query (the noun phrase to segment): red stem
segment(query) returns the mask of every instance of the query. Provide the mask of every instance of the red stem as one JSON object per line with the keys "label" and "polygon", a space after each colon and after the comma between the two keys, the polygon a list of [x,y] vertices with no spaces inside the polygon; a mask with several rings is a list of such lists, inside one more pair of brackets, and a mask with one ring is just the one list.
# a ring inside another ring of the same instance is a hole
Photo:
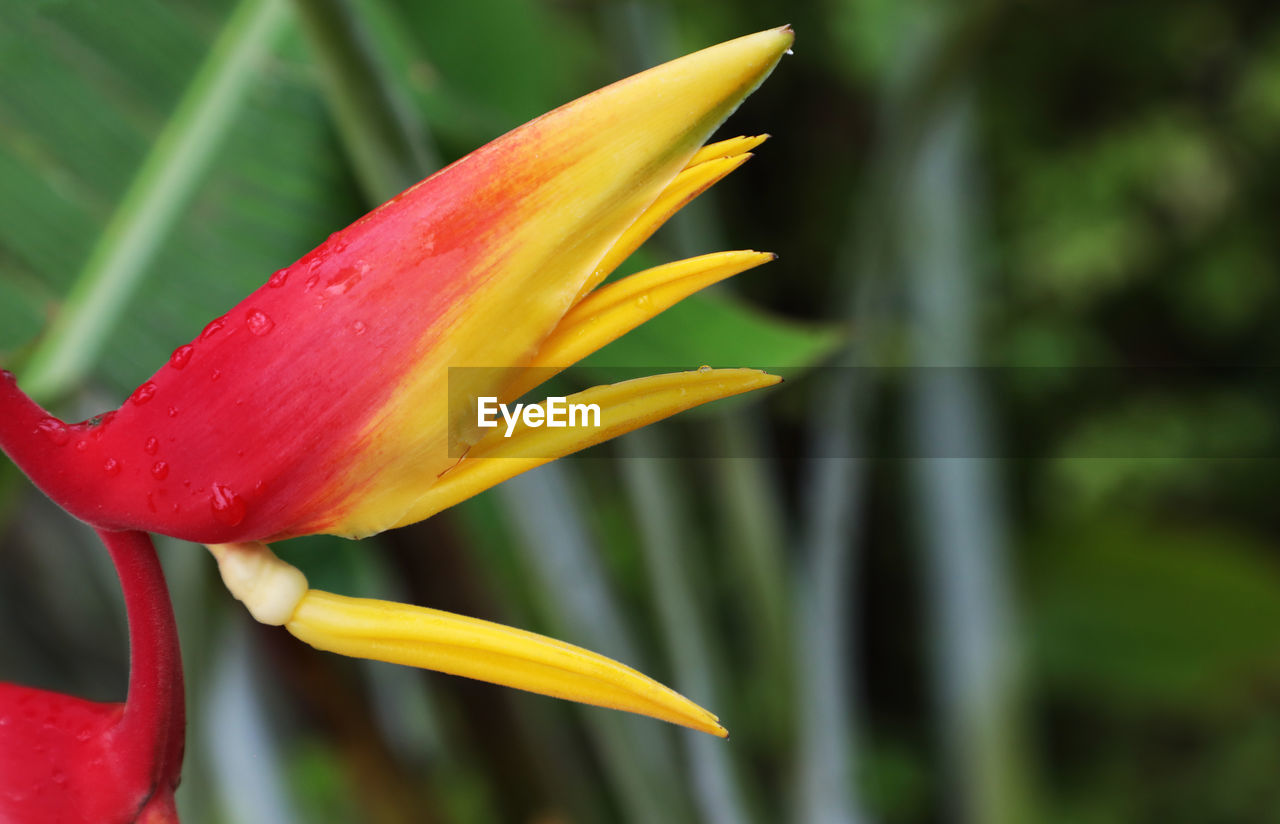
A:
{"label": "red stem", "polygon": [[183,755],[185,724],[185,708],[182,665],[175,620],[162,569],[150,538],[146,533],[96,530],[109,551],[121,582],[128,620],[130,644],[130,671],[127,699],[123,715],[113,734],[121,751],[128,751],[127,763],[153,765],[153,779],[157,788],[171,789],[178,783]]}
{"label": "red stem", "polygon": [[[14,375],[6,370],[0,370],[0,447],[27,476],[43,491],[67,509],[64,493],[74,486],[72,479],[75,470],[68,464],[65,452],[56,441],[58,432],[53,424],[65,426],[36,403],[19,388]],[[42,434],[40,427],[45,422],[56,430],[51,434]]]}

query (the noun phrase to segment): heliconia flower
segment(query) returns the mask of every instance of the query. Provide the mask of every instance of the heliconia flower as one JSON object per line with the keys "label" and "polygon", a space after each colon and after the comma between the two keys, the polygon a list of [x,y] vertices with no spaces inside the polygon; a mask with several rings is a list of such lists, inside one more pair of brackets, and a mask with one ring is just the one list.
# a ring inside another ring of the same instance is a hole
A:
{"label": "heliconia flower", "polygon": [[0,428],[39,437],[1,438],[9,454],[42,489],[71,513],[102,529],[155,531],[212,546],[227,584],[261,621],[283,625],[314,647],[438,669],[550,694],[638,711],[723,734],[713,717],[667,689],[614,662],[536,635],[416,607],[361,601],[309,590],[300,572],[276,560],[264,542],[320,532],[356,538],[416,522],[526,470],[697,405],[776,383],[778,378],[750,369],[702,369],[591,388],[568,399],[600,406],[600,427],[489,429],[477,427],[472,407],[449,405],[449,395],[510,401],[698,289],[772,259],[768,253],[724,252],[661,266],[603,286],[605,278],[676,210],[745,161],[763,138],[738,138],[702,147],[712,132],[769,73],[794,39],[785,27],[729,41],[636,75],[561,107],[497,139],[380,206],[285,269],[182,347],[118,409],[84,424],[65,425],[26,399],[12,381],[0,380],[0,402],[9,418]]}
{"label": "heliconia flower", "polygon": [[124,592],[130,639],[130,676],[126,703],[101,703],[17,685],[0,683],[0,822],[7,824],[61,824],[65,822],[93,822],[97,824],[167,824],[177,821],[173,792],[179,781],[183,752],[184,716],[183,679],[173,615],[160,566],[148,536],[141,533],[100,533],[114,561]]}

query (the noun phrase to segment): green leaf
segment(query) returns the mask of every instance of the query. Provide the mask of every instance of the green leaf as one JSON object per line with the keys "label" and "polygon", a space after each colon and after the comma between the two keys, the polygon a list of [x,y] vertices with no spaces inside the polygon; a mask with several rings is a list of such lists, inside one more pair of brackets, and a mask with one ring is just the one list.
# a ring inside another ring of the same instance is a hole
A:
{"label": "green leaf", "polygon": [[[187,114],[212,92],[199,85],[226,81],[207,76],[218,63],[214,45],[239,31],[223,0],[202,0],[178,15],[145,0],[123,0],[106,9],[94,4],[56,4],[36,12],[0,11],[0,42],[21,46],[16,55],[0,47],[0,205],[7,217],[0,225],[0,280],[7,296],[16,288],[41,303],[29,320],[39,323],[71,289],[77,273],[101,271],[101,249],[129,236],[148,245],[140,267],[111,301],[81,300],[78,316],[106,326],[103,341],[90,347],[89,382],[110,390],[97,406],[119,399],[166,361],[169,353],[263,282],[273,270],[289,264],[364,211],[301,42],[287,24],[274,46],[223,68],[241,84],[236,104],[215,107],[222,138],[210,146],[208,133],[192,137],[209,155],[194,166],[188,153],[152,145],[161,133],[172,135]],[[181,192],[146,190],[146,179],[170,179],[185,176]],[[139,42],[154,45],[160,56],[141,56]],[[5,341],[0,350],[19,351],[23,341]],[[116,206],[133,196],[135,207]],[[237,8],[259,8],[259,0]]]}
{"label": "green leaf", "polygon": [[[143,279],[143,275],[205,170],[211,155],[238,113],[246,87],[254,78],[259,58],[277,36],[286,17],[282,0],[242,0],[182,95],[101,233],[61,308],[25,370],[27,390],[37,397],[56,397],[73,387],[86,373]],[[137,35],[132,29],[120,29],[121,43]]]}

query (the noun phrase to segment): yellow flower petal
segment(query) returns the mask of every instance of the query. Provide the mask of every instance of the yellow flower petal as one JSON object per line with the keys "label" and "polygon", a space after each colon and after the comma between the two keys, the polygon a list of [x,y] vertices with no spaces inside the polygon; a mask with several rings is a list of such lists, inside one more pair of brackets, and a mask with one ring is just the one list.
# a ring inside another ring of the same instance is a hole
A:
{"label": "yellow flower petal", "polygon": [[769,134],[753,136],[740,136],[709,144],[700,149],[690,160],[686,167],[686,169],[713,159],[734,157],[751,151],[769,139]]}
{"label": "yellow flower petal", "polygon": [[723,737],[728,735],[715,716],[677,693],[625,665],[573,645],[503,625],[423,607],[376,600],[351,598],[312,589],[305,595],[286,627],[294,636],[316,648],[350,656],[435,670],[555,697],[647,715]]}
{"label": "yellow flower petal", "polygon": [[782,379],[754,369],[702,369],[695,371],[652,376],[584,390],[566,398],[567,404],[597,404],[600,408],[600,427],[529,427],[519,423],[509,438],[501,426],[491,431],[414,503],[400,525],[415,523],[518,474],[699,405],[778,383]]}
{"label": "yellow flower petal", "polygon": [[423,607],[378,600],[351,598],[309,588],[305,577],[298,569],[278,558],[264,542],[210,545],[226,587],[261,624],[283,625],[296,637],[318,649],[349,656],[435,670],[556,697],[643,714],[721,736],[728,735],[715,716],[675,692],[627,666],[581,648],[537,634],[486,621]]}
{"label": "yellow flower petal", "polygon": [[623,233],[582,286],[577,299],[581,300],[588,294],[668,220],[677,212],[695,198],[748,160],[753,155],[746,153],[706,160],[685,168],[658,197],[650,207]]}
{"label": "yellow flower petal", "polygon": [[775,259],[774,254],[751,251],[735,251],[709,254],[652,268],[597,289],[571,309],[549,337],[531,363],[525,378],[514,385],[509,398],[516,398],[680,301],[705,287]]}

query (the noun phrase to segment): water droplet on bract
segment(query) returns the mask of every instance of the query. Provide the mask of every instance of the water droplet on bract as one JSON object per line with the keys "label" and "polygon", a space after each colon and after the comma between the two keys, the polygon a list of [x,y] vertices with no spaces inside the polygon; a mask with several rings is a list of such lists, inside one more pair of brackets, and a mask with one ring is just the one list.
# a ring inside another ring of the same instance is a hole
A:
{"label": "water droplet on bract", "polygon": [[700,366],[697,371],[704,374],[712,371],[712,366],[703,364],[705,365]]}
{"label": "water droplet on bract", "polygon": [[153,398],[156,392],[156,386],[153,382],[148,381],[137,388],[131,397],[131,401],[137,405],[143,405]]}
{"label": "water droplet on bract", "polygon": [[250,332],[257,336],[264,336],[270,333],[273,329],[275,325],[274,321],[265,313],[258,309],[254,309],[249,311],[246,317],[246,325]]}
{"label": "water droplet on bract", "polygon": [[37,430],[43,433],[50,442],[58,446],[62,446],[69,442],[70,436],[67,426],[59,419],[50,416],[42,419],[36,425]]}
{"label": "water droplet on bract", "polygon": [[82,440],[76,443],[76,450],[82,452],[87,450],[89,445],[88,440]]}
{"label": "water droplet on bract", "polygon": [[119,474],[122,468],[122,463],[115,458],[108,458],[103,465],[104,472],[109,476],[115,476]]}
{"label": "water droplet on bract", "polygon": [[194,351],[194,346],[188,344],[179,347],[172,352],[169,363],[172,368],[180,370],[185,367],[190,360]]}
{"label": "water droplet on bract", "polygon": [[222,372],[218,369],[214,369],[210,376],[211,381],[217,381],[221,376]]}
{"label": "water droplet on bract", "polygon": [[333,277],[328,280],[325,290],[326,294],[333,296],[339,296],[346,293],[359,283],[363,276],[369,270],[370,266],[362,261],[353,266],[342,267]]}
{"label": "water droplet on bract", "polygon": [[281,269],[271,275],[267,282],[267,286],[273,288],[279,288],[284,286],[287,280],[288,274],[288,269]]}
{"label": "water droplet on bract", "polygon": [[242,499],[230,488],[222,484],[214,483],[211,487],[210,502],[212,511],[216,520],[228,526],[236,526],[242,522],[246,513],[246,507]]}
{"label": "water droplet on bract", "polygon": [[318,274],[312,274],[305,283],[305,291],[311,291],[318,283],[320,278]]}
{"label": "water droplet on bract", "polygon": [[366,324],[358,320],[352,324],[352,330],[356,336],[364,334],[367,329]]}
{"label": "water droplet on bract", "polygon": [[166,461],[156,461],[151,470],[151,473],[156,480],[163,480],[169,475],[169,467]]}
{"label": "water droplet on bract", "polygon": [[149,437],[145,443],[144,450],[148,455],[154,455],[158,452],[159,442],[156,437]]}
{"label": "water droplet on bract", "polygon": [[176,406],[170,406],[167,411],[170,418],[174,418],[178,415],[179,411]]}
{"label": "water droplet on bract", "polygon": [[225,315],[212,321],[205,327],[200,336],[199,340],[206,340],[212,337],[221,331],[225,325]]}

